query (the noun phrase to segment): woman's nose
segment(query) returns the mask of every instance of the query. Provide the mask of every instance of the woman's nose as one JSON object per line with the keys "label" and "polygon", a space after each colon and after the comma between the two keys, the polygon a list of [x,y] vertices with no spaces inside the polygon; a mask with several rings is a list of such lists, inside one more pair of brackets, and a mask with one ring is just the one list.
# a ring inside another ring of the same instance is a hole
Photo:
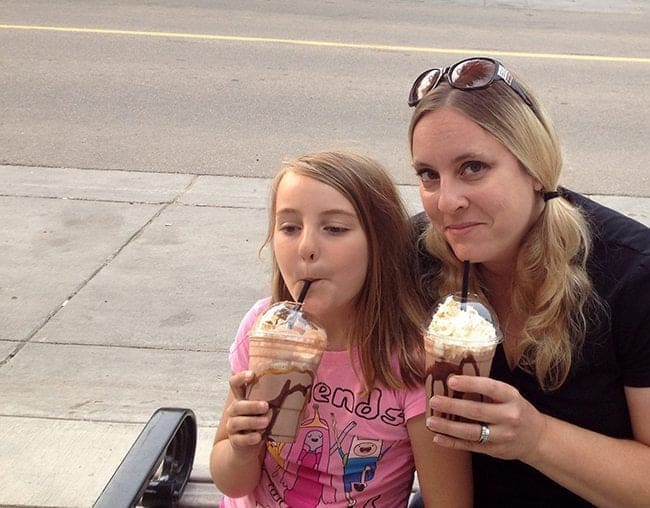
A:
{"label": "woman's nose", "polygon": [[299,245],[299,254],[302,259],[306,261],[315,261],[318,257],[319,251],[318,246],[318,242],[317,233],[312,230],[305,228],[302,233]]}
{"label": "woman's nose", "polygon": [[451,180],[441,180],[438,195],[438,209],[444,213],[453,213],[460,209],[468,207],[468,199],[466,198],[464,186],[459,182],[455,182]]}

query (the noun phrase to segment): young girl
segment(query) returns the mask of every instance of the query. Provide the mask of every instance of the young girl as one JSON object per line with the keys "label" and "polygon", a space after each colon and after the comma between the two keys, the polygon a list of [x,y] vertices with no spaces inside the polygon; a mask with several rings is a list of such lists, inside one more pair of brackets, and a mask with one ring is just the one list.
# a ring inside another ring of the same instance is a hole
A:
{"label": "young girl", "polygon": [[[284,165],[273,181],[267,243],[273,247],[273,296],[256,303],[243,319],[230,353],[232,372],[229,395],[216,435],[210,462],[213,481],[225,495],[221,507],[406,506],[416,468],[426,505],[447,506],[471,506],[471,465],[467,454],[435,446],[425,426],[426,399],[423,387],[422,346],[419,327],[425,316],[416,299],[413,269],[414,241],[407,215],[392,180],[376,162],[356,155],[332,151],[307,155]],[[328,346],[315,377],[312,393],[294,443],[267,442],[262,435],[269,422],[268,402],[243,399],[244,387],[254,379],[248,368],[248,333],[258,315],[275,302],[296,299],[306,279],[312,282],[302,309],[327,331]]]}

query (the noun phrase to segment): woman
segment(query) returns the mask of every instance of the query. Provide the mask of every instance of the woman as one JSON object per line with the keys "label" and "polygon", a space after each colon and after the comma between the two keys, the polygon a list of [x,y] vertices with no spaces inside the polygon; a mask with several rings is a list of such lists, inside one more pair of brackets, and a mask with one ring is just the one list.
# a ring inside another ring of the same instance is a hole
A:
{"label": "woman", "polygon": [[[466,452],[436,447],[425,425],[426,400],[423,388],[422,349],[419,326],[424,313],[418,304],[415,279],[410,260],[414,257],[412,228],[395,187],[386,172],[374,161],[354,154],[337,152],[318,152],[285,164],[273,181],[267,243],[272,247],[273,267],[272,297],[257,302],[243,320],[230,353],[232,371],[231,388],[215,439],[210,462],[213,481],[225,495],[221,507],[289,506],[294,507],[405,506],[409,497],[415,468],[422,483],[422,494],[428,506],[472,506],[470,455]],[[294,444],[267,440],[265,431],[270,421],[269,402],[243,398],[244,387],[255,379],[248,369],[248,333],[257,317],[275,301],[296,300],[306,280],[311,282],[302,308],[326,330],[328,345],[315,376],[311,398],[304,413]]]}
{"label": "woman", "polygon": [[409,132],[413,166],[419,178],[422,203],[429,221],[424,238],[427,252],[423,270],[429,302],[460,289],[463,260],[472,262],[472,290],[484,296],[495,310],[505,338],[492,363],[491,378],[453,376],[447,382],[454,391],[480,393],[492,403],[435,396],[429,402],[434,410],[472,420],[457,421],[432,416],[426,421],[440,447],[473,451],[475,506],[650,506],[650,229],[580,195],[557,187],[563,165],[555,130],[536,98],[497,61],[487,58],[469,58],[444,69],[431,69],[421,74],[412,87],[408,104],[415,106]]}

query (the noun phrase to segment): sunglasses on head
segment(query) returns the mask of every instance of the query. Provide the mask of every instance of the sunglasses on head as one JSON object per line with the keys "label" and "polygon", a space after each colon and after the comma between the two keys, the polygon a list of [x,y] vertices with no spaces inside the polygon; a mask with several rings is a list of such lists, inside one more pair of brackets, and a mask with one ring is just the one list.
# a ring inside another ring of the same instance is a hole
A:
{"label": "sunglasses on head", "polygon": [[444,76],[451,87],[462,90],[473,90],[485,88],[498,80],[502,80],[535,112],[534,107],[524,91],[511,74],[501,63],[494,59],[485,57],[475,57],[465,59],[445,68],[434,68],[425,71],[417,77],[411,88],[408,101],[409,107],[414,107],[432,90],[437,87]]}

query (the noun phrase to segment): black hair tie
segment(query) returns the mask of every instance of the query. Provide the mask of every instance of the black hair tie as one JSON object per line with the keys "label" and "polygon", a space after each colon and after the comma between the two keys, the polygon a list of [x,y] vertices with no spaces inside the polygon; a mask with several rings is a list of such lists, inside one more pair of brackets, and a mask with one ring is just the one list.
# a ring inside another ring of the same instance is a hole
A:
{"label": "black hair tie", "polygon": [[542,196],[544,201],[546,202],[552,199],[559,197],[561,197],[561,194],[557,191],[546,191],[548,192],[544,192]]}

